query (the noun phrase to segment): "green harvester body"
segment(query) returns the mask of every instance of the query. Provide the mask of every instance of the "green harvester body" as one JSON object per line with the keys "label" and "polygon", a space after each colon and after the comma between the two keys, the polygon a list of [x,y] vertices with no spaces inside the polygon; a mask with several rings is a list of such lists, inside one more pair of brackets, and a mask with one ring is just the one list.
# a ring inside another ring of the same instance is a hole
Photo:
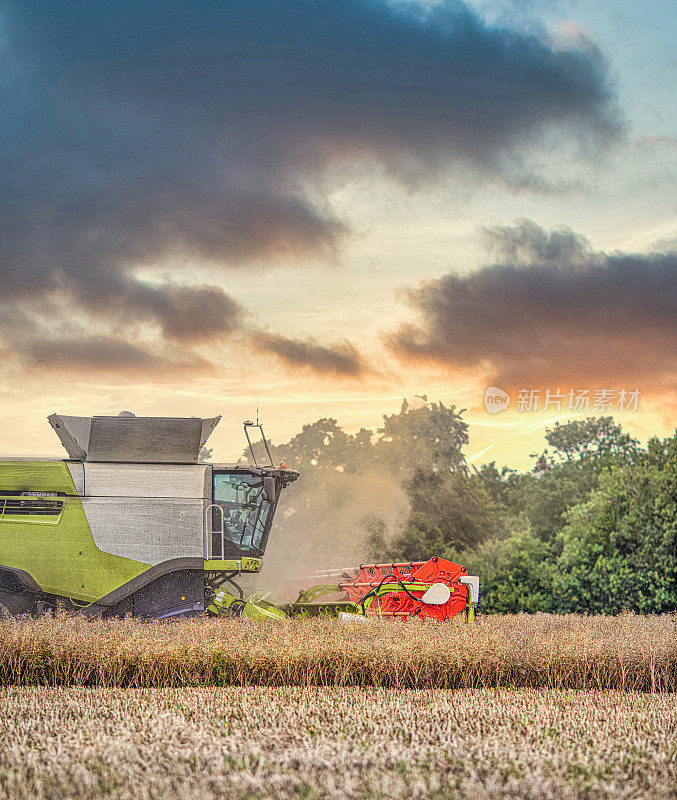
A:
{"label": "green harvester body", "polygon": [[77,609],[92,615],[109,616],[133,615],[148,618],[168,618],[199,615],[205,612],[270,617],[270,611],[262,606],[260,612],[244,601],[236,580],[239,575],[259,572],[281,491],[299,475],[285,468],[199,463],[199,452],[220,419],[115,417],[71,417],[54,415],[48,419],[68,452],[70,459],[0,458],[0,613],[38,615],[47,611]]}

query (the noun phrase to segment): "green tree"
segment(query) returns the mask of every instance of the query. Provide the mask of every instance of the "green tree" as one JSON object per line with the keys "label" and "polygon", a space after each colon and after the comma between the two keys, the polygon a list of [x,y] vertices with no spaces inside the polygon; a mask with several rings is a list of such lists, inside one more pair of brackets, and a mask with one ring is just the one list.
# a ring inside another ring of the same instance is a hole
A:
{"label": "green tree", "polygon": [[461,448],[468,443],[468,426],[454,406],[447,407],[441,403],[429,403],[422,407],[414,409],[404,399],[400,413],[384,417],[383,427],[378,430],[379,436],[374,448],[376,459],[379,465],[405,478],[410,476],[415,470],[434,472],[465,470],[465,461]]}
{"label": "green tree", "polygon": [[599,486],[587,501],[569,510],[566,526],[560,534],[562,549],[556,564],[554,587],[557,609],[564,611],[587,611],[593,613],[617,613],[626,609],[642,613],[669,611],[677,609],[677,436],[662,442],[653,440],[641,458],[634,457],[632,463],[615,467],[600,477]]}
{"label": "green tree", "polygon": [[[372,467],[374,463],[372,440],[373,435],[371,431],[362,429],[355,435],[346,434],[334,418],[322,418],[313,423],[303,425],[302,431],[285,444],[274,447],[269,441],[269,446],[274,463],[284,462],[290,467],[297,469],[305,474],[319,470],[335,470],[339,472],[356,473]],[[261,441],[254,443],[254,449],[257,454],[264,449]],[[247,459],[251,457],[247,449],[244,454]]]}
{"label": "green tree", "polygon": [[[429,542],[432,530],[439,531],[440,539],[434,543],[444,551],[477,545],[489,538],[498,536],[503,532],[501,520],[495,503],[481,480],[464,472],[428,472],[418,468],[406,485],[411,504],[411,517],[406,530],[428,531],[425,537]],[[441,551],[435,552],[427,549],[421,555],[444,555]]]}
{"label": "green tree", "polygon": [[553,610],[552,581],[553,569],[548,546],[542,539],[534,534],[526,520],[516,521],[516,530],[506,539],[492,539],[473,551],[460,552],[455,559],[467,567],[470,573],[479,575],[481,579],[481,609],[488,613],[545,612]]}
{"label": "green tree", "polygon": [[639,443],[622,430],[621,426],[614,422],[613,417],[590,417],[584,420],[575,420],[562,424],[556,422],[553,428],[546,429],[545,439],[551,449],[546,448],[537,461],[534,469],[539,472],[552,466],[564,463],[592,461],[598,463],[607,463],[611,461],[628,463],[634,460],[640,452]]}
{"label": "green tree", "polygon": [[291,485],[285,497],[288,515],[278,521],[279,555],[286,565],[291,551],[318,565],[333,566],[349,557],[389,561],[425,559],[436,554],[462,563],[481,578],[481,604],[487,612],[579,611],[614,613],[627,609],[643,612],[677,610],[677,446],[675,439],[653,440],[643,449],[609,417],[578,420],[546,429],[546,447],[529,471],[517,472],[492,463],[468,471],[462,451],[469,438],[462,412],[435,402],[412,408],[405,400],[398,414],[383,417],[383,426],[375,432],[364,429],[348,435],[333,418],[323,418],[307,425],[286,444],[271,448],[275,463],[282,461],[301,470],[303,479]]}
{"label": "green tree", "polygon": [[642,455],[638,442],[623,432],[621,426],[615,423],[611,417],[592,418],[577,420],[546,429],[545,436],[548,447],[537,458],[532,471],[520,474],[505,469],[500,472],[492,464],[479,472],[494,497],[498,496],[506,512],[511,515],[525,514],[534,532],[545,541],[552,541],[566,523],[566,513],[572,507],[583,502],[598,485],[600,476],[616,465],[634,464]]}

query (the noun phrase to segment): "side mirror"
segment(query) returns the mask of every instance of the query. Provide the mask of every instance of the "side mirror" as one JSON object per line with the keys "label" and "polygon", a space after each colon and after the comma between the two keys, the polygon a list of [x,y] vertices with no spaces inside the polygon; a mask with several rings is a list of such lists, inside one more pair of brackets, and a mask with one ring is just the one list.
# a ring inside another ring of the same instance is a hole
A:
{"label": "side mirror", "polygon": [[273,503],[276,499],[276,483],[274,477],[263,477],[263,488],[264,500]]}

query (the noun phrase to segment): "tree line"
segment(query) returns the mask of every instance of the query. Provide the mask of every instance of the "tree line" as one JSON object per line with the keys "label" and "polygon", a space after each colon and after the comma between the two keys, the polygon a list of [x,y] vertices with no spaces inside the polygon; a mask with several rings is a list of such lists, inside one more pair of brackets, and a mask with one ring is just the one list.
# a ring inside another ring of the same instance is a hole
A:
{"label": "tree line", "polygon": [[388,474],[399,482],[408,499],[409,511],[395,532],[388,530],[383,519],[365,508],[355,529],[367,558],[379,561],[421,560],[436,555],[457,561],[481,577],[481,608],[486,612],[564,612],[617,613],[628,609],[642,614],[677,610],[677,437],[653,438],[643,447],[608,416],[558,423],[545,431],[546,449],[535,457],[532,469],[517,471],[489,463],[473,469],[467,465],[462,451],[468,442],[468,425],[454,406],[425,402],[414,408],[405,401],[399,413],[384,417],[382,428],[346,434],[335,419],[325,418],[307,425],[286,444],[270,448],[276,463],[283,461],[301,471],[303,478],[290,488],[291,502],[302,500],[309,507],[341,492],[347,476]]}

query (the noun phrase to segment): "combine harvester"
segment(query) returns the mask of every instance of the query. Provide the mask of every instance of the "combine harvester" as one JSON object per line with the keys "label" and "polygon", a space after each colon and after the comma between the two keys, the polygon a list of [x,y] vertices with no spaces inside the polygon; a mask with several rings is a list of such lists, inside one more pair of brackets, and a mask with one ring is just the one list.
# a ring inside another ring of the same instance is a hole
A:
{"label": "combine harvester", "polygon": [[[405,564],[369,565],[335,574],[324,573],[324,584],[301,592],[296,602],[280,608],[254,595],[246,600],[237,580],[240,575],[259,572],[281,492],[300,476],[296,470],[274,465],[259,421],[243,423],[253,464],[233,465],[199,463],[199,454],[220,419],[137,417],[125,411],[119,416],[76,417],[53,414],[48,419],[68,454],[68,459],[0,458],[0,613],[39,615],[57,610],[78,611],[93,616],[133,616],[162,619],[210,614],[262,619],[328,614],[354,620],[374,615],[398,620],[472,618],[480,582],[459,565],[439,558]],[[270,463],[262,467],[256,462],[250,430],[258,429]],[[330,576],[342,579],[329,584]]]}

